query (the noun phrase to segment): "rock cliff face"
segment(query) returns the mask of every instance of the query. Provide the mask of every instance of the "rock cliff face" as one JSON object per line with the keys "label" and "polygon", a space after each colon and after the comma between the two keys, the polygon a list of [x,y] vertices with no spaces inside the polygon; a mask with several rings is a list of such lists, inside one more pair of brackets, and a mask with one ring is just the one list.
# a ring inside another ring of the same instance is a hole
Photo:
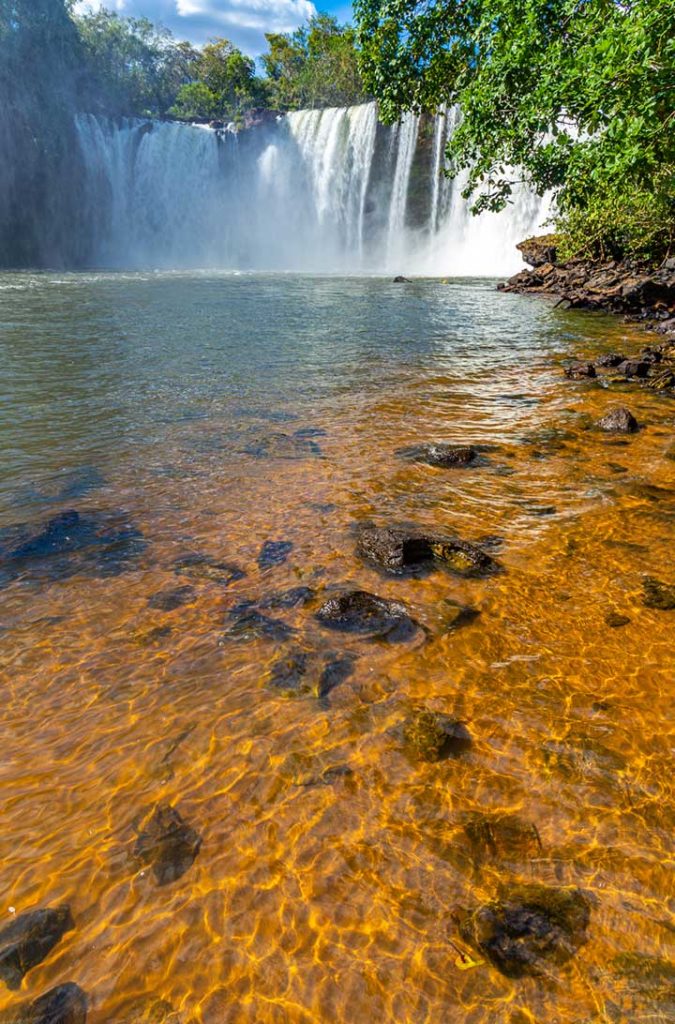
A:
{"label": "rock cliff face", "polygon": [[77,229],[81,213],[78,208],[80,190],[78,184],[83,172],[73,119],[77,92],[77,38],[74,26],[68,17],[62,0],[15,0],[9,10],[0,2],[0,267],[80,266],[87,256],[79,250],[83,233]]}
{"label": "rock cliff face", "polygon": [[570,308],[597,310],[625,314],[638,319],[658,321],[662,333],[675,332],[675,258],[666,259],[659,268],[633,260],[598,263],[582,260],[557,262],[556,236],[549,235],[527,239],[517,247],[532,269],[523,270],[499,286],[502,291],[523,293],[536,292],[558,297],[560,302]]}

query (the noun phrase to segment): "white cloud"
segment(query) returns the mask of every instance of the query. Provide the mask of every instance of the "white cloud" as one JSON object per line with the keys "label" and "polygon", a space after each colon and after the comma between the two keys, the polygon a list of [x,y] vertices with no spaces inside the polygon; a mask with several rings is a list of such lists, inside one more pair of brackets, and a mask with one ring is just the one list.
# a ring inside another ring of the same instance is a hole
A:
{"label": "white cloud", "polygon": [[261,53],[265,46],[264,32],[291,32],[317,12],[313,0],[78,0],[74,8],[79,12],[105,7],[130,16],[145,17],[170,29],[177,38],[187,38],[196,43],[202,43],[213,36],[225,35],[249,54]]}

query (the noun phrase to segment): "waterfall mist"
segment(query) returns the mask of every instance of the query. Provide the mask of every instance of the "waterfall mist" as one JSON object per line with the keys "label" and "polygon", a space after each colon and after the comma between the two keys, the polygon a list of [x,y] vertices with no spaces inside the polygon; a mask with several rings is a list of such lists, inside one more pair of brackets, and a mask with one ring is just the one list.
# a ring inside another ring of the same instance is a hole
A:
{"label": "waterfall mist", "polygon": [[114,121],[85,114],[75,121],[85,170],[81,199],[89,236],[90,265],[119,268],[204,268],[351,273],[370,272],[445,275],[500,275],[518,269],[520,262],[515,244],[537,229],[546,218],[546,202],[521,189],[506,212],[473,217],[462,194],[463,179],[450,180],[443,174],[445,145],[458,120],[456,110],[444,111],[434,119],[407,115],[391,129],[378,123],[375,104],[296,112],[237,134],[189,125],[131,120]]}

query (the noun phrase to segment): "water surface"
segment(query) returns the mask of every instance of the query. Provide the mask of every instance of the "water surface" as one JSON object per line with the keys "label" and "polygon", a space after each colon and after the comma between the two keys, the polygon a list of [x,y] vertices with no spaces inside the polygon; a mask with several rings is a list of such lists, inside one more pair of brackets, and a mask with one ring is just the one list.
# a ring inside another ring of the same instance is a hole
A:
{"label": "water surface", "polygon": [[[672,936],[668,858],[673,821],[667,739],[673,615],[641,604],[643,575],[672,581],[673,403],[645,390],[564,380],[565,359],[643,343],[642,337],[618,321],[553,310],[543,301],[495,293],[492,281],[394,283],[382,279],[178,274],[0,275],[0,547],[25,523],[34,531],[69,509],[94,518],[118,538],[112,548],[65,556],[2,578],[1,632],[4,801],[0,924],[31,906],[70,902],[77,927],[24,980],[20,994],[0,990],[0,1009],[70,980],[89,993],[91,1023],[164,1019],[153,1002],[164,1001],[186,1022],[393,1022],[666,1021],[673,1008],[662,963]],[[521,881],[580,887],[592,903],[588,940],[572,959],[543,978],[510,980],[488,965],[461,972],[448,939],[458,940],[454,915]],[[355,556],[353,526],[363,521],[411,521],[479,541],[489,538],[504,572],[484,580],[463,580],[441,572],[415,579],[386,579]],[[410,643],[386,644],[328,633],[313,618],[322,597],[343,583],[405,601],[424,630]],[[133,857],[138,818],[158,803],[171,803],[202,837],[200,855],[180,879],[163,887]],[[401,722],[420,703],[466,722],[474,743],[460,758],[417,764],[402,751]],[[507,811],[535,825],[542,845],[521,855],[476,857],[464,831],[469,814]],[[354,670],[325,696],[281,690],[270,682],[276,661],[298,648],[317,664],[351,655]],[[315,591],[313,603],[265,612],[296,632],[286,638],[229,635],[235,607],[264,601],[297,586]],[[484,465],[447,472],[402,461],[395,450],[427,439],[486,445]],[[616,401],[627,402],[645,429],[628,439],[606,437],[588,426]],[[446,600],[472,606],[479,615],[458,630],[445,629]],[[237,569],[227,578],[183,572],[199,558]],[[285,542],[286,561],[258,564],[266,541]],[[186,585],[194,590],[172,611],[158,595]],[[611,611],[631,621],[616,629],[604,621]]]}

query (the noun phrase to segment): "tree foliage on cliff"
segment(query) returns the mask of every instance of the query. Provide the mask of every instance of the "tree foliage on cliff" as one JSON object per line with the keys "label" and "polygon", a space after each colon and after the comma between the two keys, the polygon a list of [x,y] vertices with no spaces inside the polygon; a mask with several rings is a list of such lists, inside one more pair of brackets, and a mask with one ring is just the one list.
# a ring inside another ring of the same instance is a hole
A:
{"label": "tree foliage on cliff", "polygon": [[363,79],[380,103],[382,118],[393,122],[404,110],[436,111],[441,104],[460,104],[464,119],[449,143],[448,157],[452,174],[464,169],[468,174],[467,193],[473,196],[475,209],[501,209],[509,200],[516,181],[523,178],[539,192],[554,189],[568,251],[594,255],[633,253],[658,256],[672,247],[675,235],[675,0],[355,0]]}

